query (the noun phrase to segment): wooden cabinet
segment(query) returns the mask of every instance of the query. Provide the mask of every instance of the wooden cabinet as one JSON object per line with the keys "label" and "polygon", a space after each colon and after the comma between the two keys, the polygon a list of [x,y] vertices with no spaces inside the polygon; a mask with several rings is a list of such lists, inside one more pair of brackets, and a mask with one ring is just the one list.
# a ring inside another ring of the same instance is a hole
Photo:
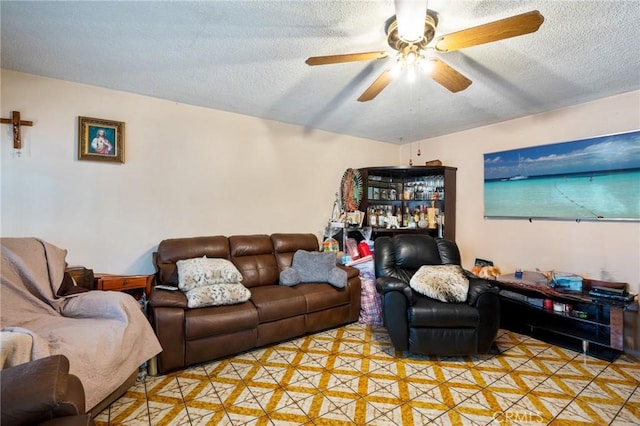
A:
{"label": "wooden cabinet", "polygon": [[[363,182],[363,194],[360,209],[366,213],[363,226],[373,226],[373,239],[382,235],[393,235],[401,233],[424,233],[436,237],[440,235],[455,242],[456,202],[456,168],[443,166],[399,166],[397,167],[371,167],[359,169]],[[385,218],[394,217],[398,220],[398,227],[387,225],[387,221],[379,222],[380,215]],[[407,215],[415,219],[407,222]],[[442,227],[440,233],[438,222]],[[415,221],[416,213],[419,220]]]}

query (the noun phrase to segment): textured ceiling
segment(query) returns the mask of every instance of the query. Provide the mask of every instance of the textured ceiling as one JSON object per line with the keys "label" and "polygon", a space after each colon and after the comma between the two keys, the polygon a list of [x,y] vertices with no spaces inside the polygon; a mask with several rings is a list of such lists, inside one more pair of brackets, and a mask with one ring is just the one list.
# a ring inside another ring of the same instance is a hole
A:
{"label": "textured ceiling", "polygon": [[375,100],[363,104],[355,100],[393,60],[383,60],[309,67],[303,62],[310,56],[389,50],[384,32],[385,21],[394,14],[394,1],[211,1],[189,2],[160,1],[148,2],[15,2],[2,0],[1,5],[1,68],[114,89],[304,126],[310,132],[317,129],[394,143],[407,143],[640,89],[640,0],[627,1],[468,1],[430,0],[427,6],[438,14],[437,36],[537,9],[545,18],[539,32],[440,55],[442,59],[474,82],[467,90],[453,94],[424,75],[411,84],[404,78],[395,79]]}

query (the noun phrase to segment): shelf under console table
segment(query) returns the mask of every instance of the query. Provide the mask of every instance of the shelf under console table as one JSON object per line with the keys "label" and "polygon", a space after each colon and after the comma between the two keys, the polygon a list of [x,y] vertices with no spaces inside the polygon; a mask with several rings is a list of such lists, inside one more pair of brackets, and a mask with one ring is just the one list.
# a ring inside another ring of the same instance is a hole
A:
{"label": "shelf under console table", "polygon": [[[524,271],[522,278],[516,278],[514,274],[498,276],[495,283],[500,289],[501,303],[501,327],[537,338],[541,340],[610,361],[614,360],[624,350],[624,311],[636,302],[623,302],[595,299],[589,295],[590,281],[585,279],[582,291],[568,291],[556,289],[548,284],[545,276],[541,273]],[[545,306],[545,300],[553,306]]]}

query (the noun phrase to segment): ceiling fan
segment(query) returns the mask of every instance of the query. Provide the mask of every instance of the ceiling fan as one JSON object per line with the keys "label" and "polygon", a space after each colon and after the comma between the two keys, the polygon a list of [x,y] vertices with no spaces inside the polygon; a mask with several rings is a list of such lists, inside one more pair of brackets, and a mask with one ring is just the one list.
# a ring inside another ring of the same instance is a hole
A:
{"label": "ceiling fan", "polygon": [[[473,82],[440,59],[436,52],[444,53],[536,32],[544,21],[544,17],[536,10],[436,37],[437,17],[433,11],[427,10],[427,1],[404,0],[394,0],[396,15],[388,19],[386,26],[387,41],[390,47],[398,52],[396,56],[396,64],[386,69],[359,97],[358,101],[363,102],[372,100],[392,81],[393,77],[406,68],[411,78],[418,70],[426,73],[439,84],[454,93],[464,90]],[[311,66],[370,60],[385,59],[390,55],[385,51],[368,52],[310,57],[305,62]]]}

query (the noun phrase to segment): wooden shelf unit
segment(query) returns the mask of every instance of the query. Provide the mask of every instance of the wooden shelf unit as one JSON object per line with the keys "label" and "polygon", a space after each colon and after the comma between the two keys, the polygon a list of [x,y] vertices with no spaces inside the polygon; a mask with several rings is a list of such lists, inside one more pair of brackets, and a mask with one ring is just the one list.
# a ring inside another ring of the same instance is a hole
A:
{"label": "wooden shelf unit", "polygon": [[[368,214],[368,209],[373,206],[391,206],[404,212],[407,207],[411,211],[421,205],[435,204],[444,214],[444,238],[455,241],[456,205],[456,176],[457,168],[444,166],[391,166],[387,167],[369,167],[359,169],[363,182],[363,198],[359,209]],[[405,193],[408,188],[414,188],[414,184],[427,181],[431,178],[441,176],[443,185],[439,196],[436,200],[430,196],[424,196],[420,198],[405,198]],[[435,237],[439,234],[437,229],[420,228],[402,228],[386,229],[382,227],[374,227],[372,239],[384,235],[390,236],[402,233],[425,233]],[[369,226],[369,218],[367,214],[362,226]],[[390,196],[390,191],[394,191],[395,197]],[[382,191],[386,191],[386,196],[382,196]]]}

